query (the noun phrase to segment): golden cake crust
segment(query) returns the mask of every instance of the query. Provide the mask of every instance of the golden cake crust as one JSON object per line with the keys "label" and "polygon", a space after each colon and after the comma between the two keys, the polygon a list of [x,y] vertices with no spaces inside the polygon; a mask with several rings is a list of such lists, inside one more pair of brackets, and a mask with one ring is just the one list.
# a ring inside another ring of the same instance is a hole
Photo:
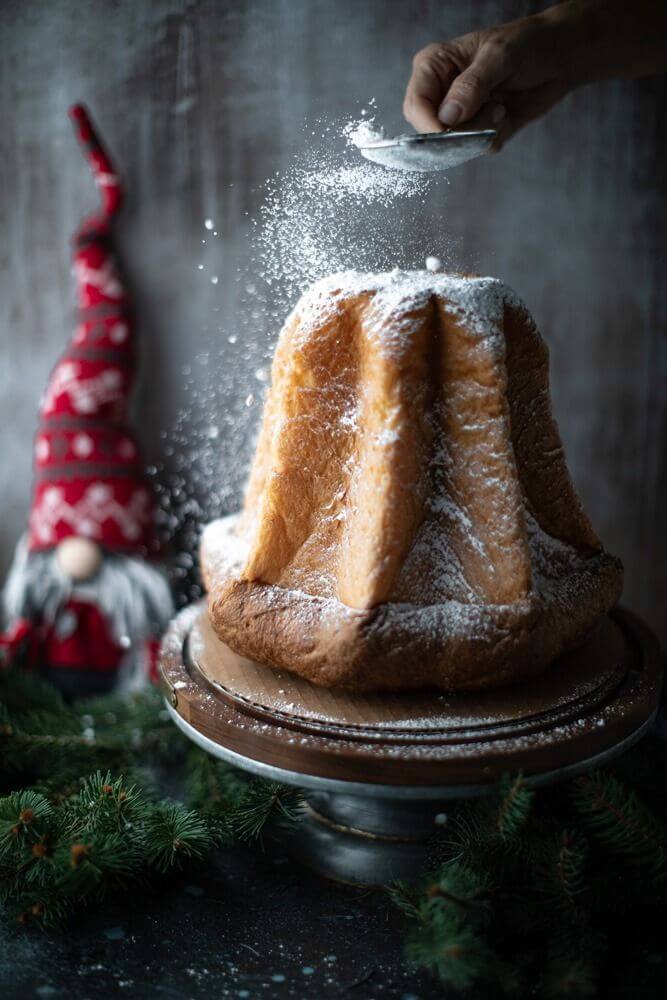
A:
{"label": "golden cake crust", "polygon": [[373,276],[351,272],[321,281],[303,298],[282,332],[242,515],[211,525],[203,536],[201,558],[212,624],[220,638],[245,657],[298,673],[316,683],[361,691],[435,686],[448,690],[490,687],[542,670],[566,649],[580,642],[620,595],[621,564],[603,551],[572,485],[549,402],[547,349],[520,301],[501,282],[405,271]]}

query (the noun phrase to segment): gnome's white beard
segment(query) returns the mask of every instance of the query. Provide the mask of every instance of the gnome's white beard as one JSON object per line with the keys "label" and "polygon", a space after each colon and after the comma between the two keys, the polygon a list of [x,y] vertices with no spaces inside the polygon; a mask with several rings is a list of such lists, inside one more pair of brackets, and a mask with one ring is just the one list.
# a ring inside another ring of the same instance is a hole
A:
{"label": "gnome's white beard", "polygon": [[70,599],[76,599],[94,604],[107,620],[114,639],[122,646],[130,649],[123,668],[119,686],[125,689],[137,687],[143,682],[145,671],[137,658],[144,659],[144,644],[149,640],[159,638],[173,614],[173,604],[166,576],[160,568],[140,559],[122,554],[106,553],[99,571],[88,581],[74,581],[61,571],[54,550],[29,552],[26,536],[17,545],[13,563],[3,593],[4,614],[8,622],[19,618],[52,623]]}

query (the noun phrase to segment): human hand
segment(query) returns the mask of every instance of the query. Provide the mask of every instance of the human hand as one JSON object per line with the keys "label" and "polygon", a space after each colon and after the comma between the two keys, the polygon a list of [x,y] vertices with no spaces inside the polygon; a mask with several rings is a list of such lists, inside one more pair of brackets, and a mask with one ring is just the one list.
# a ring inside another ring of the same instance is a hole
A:
{"label": "human hand", "polygon": [[420,132],[434,132],[466,123],[466,127],[494,128],[499,132],[493,148],[499,149],[509,137],[529,122],[543,114],[565,95],[574,85],[558,62],[556,35],[561,25],[547,12],[479,32],[474,32],[444,43],[429,45],[415,55],[412,75],[406,92],[403,109],[406,119]]}
{"label": "human hand", "polygon": [[449,41],[430,45],[416,54],[403,106],[404,115],[418,132],[442,131],[444,127],[496,128],[498,135],[493,147],[497,150],[522,127],[541,116],[578,84],[615,76],[642,76],[667,69],[667,6],[651,0],[635,0],[631,6],[624,0],[567,0],[540,13],[482,31],[474,32]]}

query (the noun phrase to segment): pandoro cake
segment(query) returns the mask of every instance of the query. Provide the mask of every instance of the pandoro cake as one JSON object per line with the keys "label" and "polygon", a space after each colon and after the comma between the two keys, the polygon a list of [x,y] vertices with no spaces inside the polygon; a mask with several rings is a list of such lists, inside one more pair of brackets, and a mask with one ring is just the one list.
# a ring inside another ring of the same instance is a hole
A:
{"label": "pandoro cake", "polygon": [[522,302],[500,280],[417,271],[397,271],[381,274],[343,272],[319,281],[306,292],[285,324],[275,352],[271,383],[242,511],[206,526],[199,552],[213,629],[235,651],[258,662],[297,673],[317,684],[366,691],[435,687],[453,692],[503,685],[546,669],[566,650],[580,643],[618,599],[622,584],[622,564],[603,550],[572,484],[550,403],[547,348]]}

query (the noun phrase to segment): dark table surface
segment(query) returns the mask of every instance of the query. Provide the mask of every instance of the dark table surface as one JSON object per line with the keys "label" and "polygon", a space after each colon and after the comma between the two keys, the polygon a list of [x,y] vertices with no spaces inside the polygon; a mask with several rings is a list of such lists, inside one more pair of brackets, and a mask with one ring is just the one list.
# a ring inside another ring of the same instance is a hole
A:
{"label": "dark table surface", "polygon": [[403,959],[403,918],[383,892],[359,889],[327,881],[296,866],[270,848],[241,847],[218,853],[213,866],[189,872],[157,894],[134,888],[122,897],[92,908],[63,932],[1,931],[0,997],[33,998],[164,997],[173,998],[315,998],[339,996],[417,1000],[443,996],[442,988],[427,976],[409,971]]}
{"label": "dark table surface", "polygon": [[[307,1000],[338,996],[361,1000],[425,1000],[456,995],[428,976],[408,969],[403,957],[404,922],[384,891],[361,889],[331,882],[294,865],[274,848],[236,847],[217,853],[213,862],[167,883],[160,892],[132,888],[126,895],[94,905],[64,931],[46,932],[0,927],[0,997],[81,1000],[120,996],[128,998],[288,998]],[[635,930],[620,919],[611,941],[598,995],[606,1000],[664,1000],[666,955],[663,928],[657,920],[646,920]],[[499,1000],[493,994],[471,991],[464,1000]]]}
{"label": "dark table surface", "polygon": [[[455,994],[427,975],[410,969],[404,959],[404,919],[384,891],[357,888],[326,880],[288,860],[279,847],[268,842],[266,847],[236,846],[217,852],[212,859],[155,889],[131,888],[124,896],[106,899],[61,931],[42,932],[0,925],[0,999],[82,1000],[120,996],[128,998],[223,998],[316,1000],[339,996],[359,1000],[429,1000],[436,997],[454,1000]],[[620,909],[609,923],[609,943],[597,995],[605,1000],[665,1000],[666,949],[662,912],[656,916],[648,898],[645,919],[626,922]],[[663,746],[667,738],[667,690],[663,689],[661,710],[651,732]],[[482,1000],[478,991],[457,995],[469,1000]],[[483,1000],[499,1000],[485,991]]]}

